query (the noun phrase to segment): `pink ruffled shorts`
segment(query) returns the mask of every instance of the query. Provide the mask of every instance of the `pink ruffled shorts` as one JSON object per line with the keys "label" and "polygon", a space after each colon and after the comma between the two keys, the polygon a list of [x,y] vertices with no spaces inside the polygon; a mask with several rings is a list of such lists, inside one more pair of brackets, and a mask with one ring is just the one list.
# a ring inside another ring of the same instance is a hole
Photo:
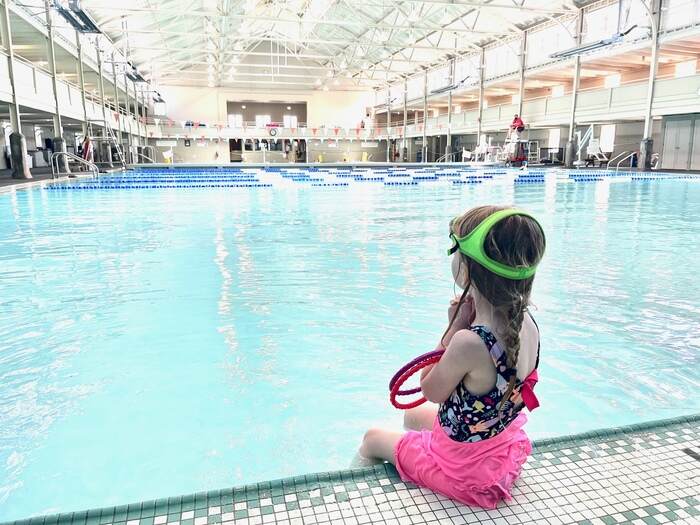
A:
{"label": "pink ruffled shorts", "polygon": [[522,428],[528,417],[522,413],[498,435],[482,441],[468,443],[454,441],[445,434],[436,416],[432,430],[408,431],[398,443],[395,450],[395,465],[402,479],[420,486],[429,488],[459,502],[492,510],[501,500],[510,501],[512,486],[519,476],[521,469],[532,449],[530,441]]}

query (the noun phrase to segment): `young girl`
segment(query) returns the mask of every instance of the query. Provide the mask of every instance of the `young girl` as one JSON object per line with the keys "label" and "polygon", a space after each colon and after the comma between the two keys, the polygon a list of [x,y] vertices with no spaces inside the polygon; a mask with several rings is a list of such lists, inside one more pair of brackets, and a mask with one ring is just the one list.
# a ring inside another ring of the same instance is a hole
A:
{"label": "young girl", "polygon": [[527,418],[522,410],[525,405],[531,410],[538,406],[532,388],[536,380],[539,357],[539,333],[528,307],[536,267],[545,251],[545,237],[539,223],[527,213],[508,208],[482,206],[470,210],[450,223],[452,271],[456,284],[465,290],[458,301],[453,300],[448,310],[449,325],[438,347],[446,350],[439,362],[422,370],[420,385],[425,399],[440,404],[438,408],[422,406],[405,412],[405,426],[412,430],[403,434],[373,428],[366,433],[359,453],[366,458],[379,458],[395,464],[403,480],[427,487],[465,504],[494,509],[501,500],[511,500],[510,490],[532,448],[523,428]]}

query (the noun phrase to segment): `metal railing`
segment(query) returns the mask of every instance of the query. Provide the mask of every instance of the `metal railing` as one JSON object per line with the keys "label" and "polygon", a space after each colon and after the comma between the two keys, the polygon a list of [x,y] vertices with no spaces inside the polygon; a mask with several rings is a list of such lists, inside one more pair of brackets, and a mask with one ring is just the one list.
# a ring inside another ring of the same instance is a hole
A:
{"label": "metal railing", "polygon": [[629,152],[630,151],[626,150],[611,158],[608,162],[608,166],[612,166],[614,162],[615,161],[624,156],[628,154]]}
{"label": "metal railing", "polygon": [[[435,162],[449,162],[453,161],[460,152],[451,152],[445,154],[438,158]],[[446,160],[449,159],[451,160]]]}
{"label": "metal railing", "polygon": [[[629,153],[617,162],[615,172],[617,173],[619,170],[622,163],[623,162],[629,159],[632,159],[633,156],[637,154],[636,150],[631,152],[623,152],[625,153]],[[611,162],[607,163],[610,167],[611,163]],[[630,162],[630,168],[631,166],[631,160]]]}
{"label": "metal railing", "polygon": [[140,158],[144,159],[149,162],[151,163],[155,163],[155,160],[140,152],[137,152],[137,157]]}
{"label": "metal railing", "polygon": [[50,160],[52,173],[52,180],[61,175],[58,159],[62,156],[65,156],[67,161],[74,161],[87,167],[89,171],[91,171],[96,178],[99,176],[99,169],[97,165],[78,156],[73,153],[62,151],[52,153]]}

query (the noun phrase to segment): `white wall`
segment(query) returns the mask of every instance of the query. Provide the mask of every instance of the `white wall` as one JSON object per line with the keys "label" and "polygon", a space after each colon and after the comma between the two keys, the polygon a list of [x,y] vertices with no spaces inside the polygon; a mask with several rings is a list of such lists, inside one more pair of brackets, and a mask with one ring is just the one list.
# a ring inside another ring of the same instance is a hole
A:
{"label": "white wall", "polygon": [[246,100],[260,102],[306,102],[308,127],[333,127],[356,128],[365,115],[365,109],[373,103],[373,92],[335,91],[311,91],[291,94],[273,93],[254,93],[215,88],[159,86],[159,90],[166,102],[168,117],[176,122],[189,120],[204,122],[210,125],[217,123],[225,124],[227,120],[227,101]]}

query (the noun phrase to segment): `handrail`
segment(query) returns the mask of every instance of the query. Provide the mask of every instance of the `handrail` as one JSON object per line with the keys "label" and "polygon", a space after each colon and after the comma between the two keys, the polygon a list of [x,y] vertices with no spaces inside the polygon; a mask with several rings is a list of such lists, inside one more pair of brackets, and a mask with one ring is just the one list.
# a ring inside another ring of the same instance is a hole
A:
{"label": "handrail", "polygon": [[60,174],[58,163],[58,158],[61,156],[66,156],[68,159],[76,161],[81,164],[87,166],[90,171],[92,172],[95,177],[99,177],[99,169],[97,165],[72,153],[64,151],[60,151],[52,153],[50,160],[51,164],[52,174],[52,179],[55,179]]}
{"label": "handrail", "polygon": [[435,162],[439,163],[440,162],[448,162],[446,159],[449,157],[457,157],[455,156],[459,153],[457,152],[449,152],[451,153],[447,153],[437,159]]}
{"label": "handrail", "polygon": [[155,163],[155,160],[142,153],[137,151],[137,157],[141,157],[141,158],[145,159],[151,163]]}
{"label": "handrail", "polygon": [[615,173],[619,172],[620,164],[623,162],[628,159],[630,159],[635,155],[638,153],[635,151],[633,151],[623,158],[617,163]]}
{"label": "handrail", "polygon": [[630,151],[626,150],[621,153],[615,156],[608,161],[608,166],[612,165],[614,161],[623,156],[629,153],[629,152]]}

